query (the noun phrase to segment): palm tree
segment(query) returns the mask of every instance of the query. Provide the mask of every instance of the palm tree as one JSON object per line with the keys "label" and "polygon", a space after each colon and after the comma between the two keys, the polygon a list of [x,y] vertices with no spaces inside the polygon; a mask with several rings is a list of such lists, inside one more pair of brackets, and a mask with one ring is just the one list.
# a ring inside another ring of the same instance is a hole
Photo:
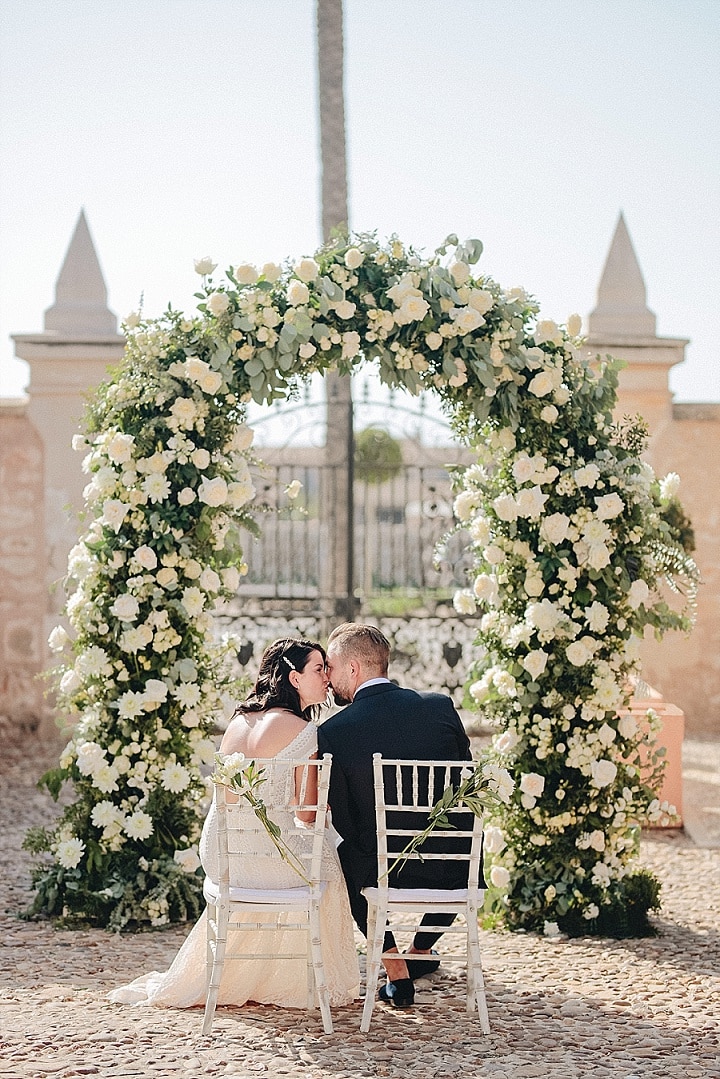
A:
{"label": "palm tree", "polygon": [[[328,478],[324,503],[324,516],[328,523],[328,546],[325,552],[326,575],[323,592],[330,601],[327,612],[331,618],[353,619],[353,416],[350,377],[331,373],[326,376],[326,420],[325,473]],[[334,229],[348,224],[345,120],[343,80],[343,0],[317,0],[318,79],[321,152],[321,196],[323,241],[328,240]]]}

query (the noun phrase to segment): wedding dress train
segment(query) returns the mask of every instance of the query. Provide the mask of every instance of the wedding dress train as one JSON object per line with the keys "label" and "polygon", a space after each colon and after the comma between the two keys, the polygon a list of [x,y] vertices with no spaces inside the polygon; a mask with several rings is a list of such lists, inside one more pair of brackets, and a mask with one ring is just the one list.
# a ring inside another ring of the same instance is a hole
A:
{"label": "wedding dress train", "polygon": [[[359,994],[359,969],[352,921],[345,884],[334,844],[328,836],[323,857],[323,874],[327,881],[320,909],[324,965],[331,1005],[338,1006],[352,1002]],[[111,992],[108,997],[112,1002],[185,1008],[205,1004],[206,970],[206,913],[202,914],[177,954],[170,968],[164,972],[153,971]],[[307,1003],[307,979],[305,959],[263,959],[225,962],[218,1000],[218,1005],[241,1005],[248,1001],[304,1009]],[[281,923],[276,932],[234,931],[229,935],[226,960],[239,953],[282,953],[297,947],[297,931],[283,931]],[[264,880],[231,880],[231,886],[266,888],[298,887],[298,875],[286,863],[269,859]],[[217,879],[216,818],[214,803],[204,824],[200,845],[200,856],[204,870],[211,879]],[[276,756],[278,760],[308,757],[317,751],[317,733],[315,725],[309,725]],[[277,770],[274,782],[284,787],[273,800],[282,802],[293,779],[292,768]],[[284,820],[275,813],[273,818],[290,841],[296,829],[292,817]],[[247,921],[257,920],[257,914],[247,914]],[[267,837],[259,833],[259,842],[267,842]]]}

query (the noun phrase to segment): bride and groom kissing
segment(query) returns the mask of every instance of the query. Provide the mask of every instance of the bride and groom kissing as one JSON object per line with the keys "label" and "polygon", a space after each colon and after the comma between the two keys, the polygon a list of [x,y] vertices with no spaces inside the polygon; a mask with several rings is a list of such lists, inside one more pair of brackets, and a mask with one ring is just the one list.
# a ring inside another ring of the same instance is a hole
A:
{"label": "bride and groom kissing", "polygon": [[[238,708],[219,746],[221,754],[242,753],[247,757],[293,759],[332,753],[329,799],[332,823],[341,840],[338,847],[329,835],[323,849],[323,875],[327,882],[320,910],[325,972],[332,1005],[350,1004],[359,994],[359,970],[352,922],[367,937],[367,905],[361,889],[377,884],[377,852],[372,757],[379,752],[384,758],[470,760],[470,744],[450,697],[400,688],[388,679],[390,645],[375,626],[347,623],[332,631],[326,652],[319,643],[292,638],[278,639],[264,651],[253,692]],[[166,972],[152,972],[110,993],[110,1000],[122,1003],[147,1003],[170,1007],[189,1007],[205,1003],[206,914],[202,915]],[[259,959],[239,964],[225,963],[218,1004],[242,1005],[247,1001],[303,1008],[306,1000],[306,965],[297,959]],[[388,983],[380,989],[379,998],[399,1009],[414,1003],[414,981],[440,965],[429,954],[440,933],[423,929],[421,922],[409,952],[384,960]],[[402,887],[450,889],[467,886],[467,862],[446,860],[408,861],[402,869]],[[203,869],[212,880],[217,863],[216,820],[213,805],[205,822],[199,848]],[[266,938],[255,946],[251,928],[233,934],[238,952],[271,951]],[[342,710],[318,725],[319,714],[330,689]],[[246,886],[293,887],[295,880],[265,882],[232,882]],[[450,925],[453,914],[424,917],[434,926]],[[278,953],[286,951],[281,924],[273,941]],[[398,952],[392,933],[385,934],[384,952]]]}

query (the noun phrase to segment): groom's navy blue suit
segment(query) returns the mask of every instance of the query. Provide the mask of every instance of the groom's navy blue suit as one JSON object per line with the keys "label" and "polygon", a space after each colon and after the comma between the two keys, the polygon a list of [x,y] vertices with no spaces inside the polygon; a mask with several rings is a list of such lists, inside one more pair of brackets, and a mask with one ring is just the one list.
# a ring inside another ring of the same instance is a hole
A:
{"label": "groom's navy blue suit", "polygon": [[[333,754],[329,799],[333,823],[343,839],[338,852],[347,884],[353,917],[363,933],[367,935],[367,906],[360,889],[377,884],[377,846],[372,761],[373,754],[378,753],[387,758],[430,760],[441,759],[464,761],[471,758],[470,744],[457,711],[448,695],[420,693],[384,681],[362,688],[356,693],[353,703],[318,727],[318,754]],[[391,874],[390,883],[401,887],[458,888],[467,885],[467,862],[432,861],[409,862]],[[440,934],[425,934],[416,937],[415,947],[428,949]],[[434,916],[431,921],[438,925],[442,916]],[[453,918],[445,915],[448,924]]]}

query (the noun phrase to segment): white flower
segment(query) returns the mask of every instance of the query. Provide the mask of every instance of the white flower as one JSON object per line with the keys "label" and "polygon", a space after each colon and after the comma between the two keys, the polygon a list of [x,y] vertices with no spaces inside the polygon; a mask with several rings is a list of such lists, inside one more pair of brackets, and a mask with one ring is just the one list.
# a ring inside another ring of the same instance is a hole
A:
{"label": "white flower", "polygon": [[123,818],[123,814],[115,804],[108,800],[103,800],[95,805],[91,813],[91,821],[94,826],[100,828],[105,828],[113,825]]}
{"label": "white flower", "polygon": [[288,304],[292,306],[298,306],[306,304],[309,300],[310,294],[308,287],[303,281],[297,280],[291,280],[288,286],[286,296]]}
{"label": "white flower", "polygon": [[306,258],[299,261],[294,268],[294,272],[300,280],[309,283],[317,278],[319,271],[319,267],[316,261],[311,258]]}
{"label": "white flower", "polygon": [[551,343],[557,346],[561,345],[563,341],[563,335],[556,323],[551,320],[541,320],[537,325],[533,335],[535,344],[539,345],[546,342]]}
{"label": "white flower", "polygon": [[569,662],[575,666],[580,667],[586,664],[592,657],[592,652],[580,641],[575,641],[566,648],[566,656]]}
{"label": "white flower", "polygon": [[102,516],[100,518],[101,523],[107,524],[111,528],[118,533],[131,506],[128,504],[116,499],[110,499],[104,503]]}
{"label": "white flower", "polygon": [[191,504],[196,498],[195,491],[189,487],[184,487],[178,492],[177,499],[179,505],[184,506]]}
{"label": "white flower", "polygon": [[542,633],[553,633],[556,628],[564,617],[562,611],[547,598],[542,601],[528,605],[525,616],[528,623],[536,628]]}
{"label": "white flower", "polygon": [[494,499],[492,503],[492,507],[499,518],[504,521],[511,522],[517,520],[518,514],[518,506],[516,500],[510,494],[505,494]]}
{"label": "white flower", "polygon": [[624,503],[618,494],[614,493],[595,498],[597,508],[596,515],[600,520],[607,520],[616,517],[624,511]]}
{"label": "white flower", "polygon": [[166,683],[159,679],[151,678],[146,681],[143,695],[145,700],[145,705],[157,705],[167,700],[168,694],[168,688]]}
{"label": "white flower", "polygon": [[543,538],[553,545],[557,546],[566,539],[570,522],[570,518],[566,515],[562,513],[554,513],[544,518],[541,523],[540,528],[540,532]]}
{"label": "white flower", "polygon": [[48,638],[48,645],[52,652],[61,652],[68,644],[72,643],[70,638],[63,626],[56,626],[51,632]]}
{"label": "white flower", "polygon": [[142,483],[141,488],[151,502],[154,503],[165,501],[170,493],[171,488],[168,479],[161,473],[154,472],[147,476]]}
{"label": "white flower", "polygon": [[282,271],[281,267],[274,263],[268,262],[263,265],[261,273],[266,280],[272,283],[278,280],[281,275]]}
{"label": "white flower", "polygon": [[207,298],[207,307],[214,315],[218,317],[225,313],[229,306],[229,296],[224,292],[214,292]]}
{"label": "white flower", "polygon": [[199,588],[192,586],[184,589],[182,594],[181,601],[184,608],[189,618],[195,617],[201,613],[204,607],[205,598],[202,592]]}
{"label": "white flower", "polygon": [[668,501],[677,494],[680,487],[680,478],[678,474],[674,472],[669,472],[660,482],[660,496],[662,501]]}
{"label": "white flower", "polygon": [[594,786],[601,788],[610,784],[615,780],[617,773],[617,767],[615,763],[605,758],[591,762],[591,781]]}
{"label": "white flower", "polygon": [[510,880],[510,876],[509,872],[505,867],[497,865],[493,865],[490,871],[490,881],[493,886],[501,889],[506,888]]}
{"label": "white flower", "polygon": [[553,921],[544,921],[543,934],[547,939],[559,939],[562,935],[557,922]]}
{"label": "white flower", "polygon": [[355,270],[361,266],[365,257],[363,253],[357,248],[352,247],[347,250],[344,257],[344,262],[346,267],[351,270]]}
{"label": "white flower", "polygon": [[346,320],[351,318],[355,315],[356,309],[356,305],[347,299],[343,299],[335,305],[335,310],[338,317]]}
{"label": "white flower", "polygon": [[227,482],[220,476],[209,479],[204,477],[198,489],[197,496],[200,501],[212,507],[217,507],[225,504],[228,496],[228,487]]}
{"label": "white flower", "polygon": [[194,260],[194,266],[195,272],[202,276],[205,276],[212,273],[217,266],[208,255],[204,257],[196,260]]}
{"label": "white flower", "polygon": [[638,728],[637,722],[633,716],[629,714],[626,714],[621,716],[618,722],[618,731],[621,736],[628,739],[632,738],[637,734]]}
{"label": "white flower", "polygon": [[597,465],[592,463],[574,470],[573,477],[578,487],[586,487],[590,488],[594,487],[600,478],[601,473]]}
{"label": "white flower", "polygon": [[432,331],[426,335],[425,342],[428,348],[434,351],[440,348],[443,342],[443,339],[441,335],[435,331]]}
{"label": "white flower", "polygon": [[236,592],[239,586],[240,578],[240,574],[236,566],[230,566],[222,569],[221,572],[222,583],[224,588],[233,593]]}
{"label": "white flower", "polygon": [[519,742],[518,736],[512,731],[506,730],[500,735],[498,737],[495,743],[495,747],[498,753],[503,754],[510,752]]}
{"label": "white flower", "polygon": [[299,480],[295,479],[288,484],[285,489],[287,496],[290,500],[295,500],[298,496],[303,485]]}
{"label": "white flower", "polygon": [[485,321],[482,315],[476,309],[469,307],[464,307],[460,308],[452,308],[450,312],[453,318],[453,326],[460,335],[465,335],[472,332],[476,329],[483,325]]}
{"label": "white flower", "polygon": [[533,377],[528,386],[528,391],[537,397],[541,397],[545,396],[553,390],[554,386],[553,378],[548,371],[541,371]]}
{"label": "white flower", "polygon": [[165,767],[160,774],[160,781],[163,788],[172,793],[179,793],[184,790],[189,786],[191,779],[190,774],[186,768],[177,762],[170,762]]}
{"label": "white flower", "polygon": [[255,494],[255,488],[251,481],[247,480],[241,481],[233,481],[228,486],[228,502],[233,508],[238,509],[245,505],[253,499]]}
{"label": "white flower", "polygon": [[454,514],[459,521],[467,521],[471,516],[477,506],[478,496],[475,492],[469,491],[462,491],[456,497],[453,504],[453,510]]}
{"label": "white flower", "polygon": [[603,633],[608,624],[610,615],[607,606],[595,600],[590,606],[584,609],[584,617],[592,633]]}
{"label": "white flower", "polygon": [[150,570],[155,569],[158,563],[157,556],[154,550],[148,545],[142,545],[135,550],[133,557],[143,569]]}
{"label": "white flower", "polygon": [[120,639],[120,646],[122,650],[130,653],[134,653],[146,647],[153,640],[153,632],[147,625],[143,625],[129,629],[123,632]]}
{"label": "white flower", "polygon": [[462,286],[464,284],[470,279],[470,269],[467,263],[460,261],[454,261],[449,267],[449,271],[456,285]]}
{"label": "white flower", "polygon": [[[247,263],[237,265],[234,271],[234,276],[239,285],[254,285],[258,279],[258,272],[255,266]],[[263,272],[268,279],[268,275],[266,271],[269,265],[263,268]]]}
{"label": "white flower", "polygon": [[106,445],[106,451],[109,458],[116,464],[124,464],[131,460],[134,441],[133,435],[116,432]]}
{"label": "white flower", "polygon": [[200,860],[196,846],[184,849],[179,849],[174,852],[173,858],[183,871],[189,874],[194,873],[200,866]]}
{"label": "white flower", "polygon": [[133,596],[127,593],[121,593],[114,601],[110,608],[110,612],[120,621],[134,622],[137,617],[139,612],[139,604],[137,599]]}
{"label": "white flower", "polygon": [[422,321],[425,316],[430,309],[429,305],[422,295],[416,295],[412,293],[406,296],[399,308],[395,313],[395,320],[398,325],[405,325],[413,321]]}
{"label": "white flower", "polygon": [[545,777],[536,773],[522,773],[519,786],[521,792],[533,798],[537,798],[541,796],[543,792],[545,784]]}
{"label": "white flower", "polygon": [[543,512],[545,503],[548,499],[548,495],[544,494],[540,486],[535,486],[531,488],[525,488],[520,491],[515,499],[517,510],[517,515],[532,520],[536,520],[540,518]]}
{"label": "white flower", "polygon": [[83,743],[78,747],[77,754],[77,765],[80,772],[85,775],[90,775],[107,762],[106,759],[105,750],[98,744],[94,742],[88,741]]}
{"label": "white flower", "polygon": [[463,590],[458,590],[454,593],[453,600],[453,606],[457,613],[463,615],[471,615],[476,613],[476,605],[474,595],[468,590]]}
{"label": "white flower", "polygon": [[628,594],[628,602],[632,609],[636,609],[643,604],[645,604],[650,594],[650,590],[646,582],[642,579],[638,579],[631,584]]}
{"label": "white flower", "polygon": [[522,660],[522,665],[535,681],[545,670],[549,656],[543,649],[530,651]]}
{"label": "white flower", "polygon": [[498,596],[498,587],[496,578],[488,574],[479,574],[476,578],[473,585],[473,590],[475,595],[480,601],[492,606],[496,604]]}
{"label": "white flower", "polygon": [[494,297],[490,291],[483,289],[471,289],[468,301],[468,306],[472,308],[482,315],[486,314],[494,305]]}
{"label": "white flower", "polygon": [[187,429],[191,429],[197,416],[197,408],[194,402],[191,398],[180,397],[175,400],[170,408],[170,412],[177,426]]}
{"label": "white flower", "polygon": [[310,359],[317,351],[317,347],[310,342],[305,342],[298,348],[298,355],[303,359]]}
{"label": "white flower", "polygon": [[144,840],[148,838],[152,835],[154,830],[152,818],[145,812],[141,810],[137,810],[126,818],[124,825],[124,829],[126,833],[130,838],[138,840]]}
{"label": "white flower", "polygon": [[587,920],[592,920],[598,917],[599,913],[599,908],[596,904],[592,903],[587,906],[583,912],[583,918]]}
{"label": "white flower", "polygon": [[592,883],[598,886],[605,887],[609,886],[611,877],[610,867],[603,862],[598,862],[593,868],[591,876]]}
{"label": "white flower", "polygon": [[540,419],[545,423],[552,424],[557,420],[559,413],[557,408],[553,405],[545,405],[540,413]]}
{"label": "white flower", "polygon": [[360,353],[361,341],[360,334],[355,331],[347,331],[342,334],[342,358],[351,359]]}
{"label": "white flower", "polygon": [[99,646],[91,645],[78,655],[75,665],[76,672],[82,677],[110,676],[112,672],[112,666],[106,652]]}
{"label": "white flower", "polygon": [[567,333],[571,337],[576,337],[580,334],[582,327],[582,319],[580,315],[575,312],[568,317],[566,324]]}
{"label": "white flower", "polygon": [[74,837],[62,841],[58,844],[55,850],[55,856],[59,864],[66,869],[75,869],[81,860],[85,849],[85,844],[81,839]]}
{"label": "white flower", "polygon": [[488,825],[484,828],[483,839],[484,850],[488,853],[496,854],[501,852],[505,848],[506,843],[502,829],[494,825]]}
{"label": "white flower", "polygon": [[193,464],[201,471],[209,466],[211,458],[210,454],[206,448],[201,447],[196,449],[191,453],[190,458]]}
{"label": "white flower", "polygon": [[105,761],[93,772],[91,777],[93,786],[105,793],[110,793],[118,790],[117,781],[119,774],[116,768]]}

